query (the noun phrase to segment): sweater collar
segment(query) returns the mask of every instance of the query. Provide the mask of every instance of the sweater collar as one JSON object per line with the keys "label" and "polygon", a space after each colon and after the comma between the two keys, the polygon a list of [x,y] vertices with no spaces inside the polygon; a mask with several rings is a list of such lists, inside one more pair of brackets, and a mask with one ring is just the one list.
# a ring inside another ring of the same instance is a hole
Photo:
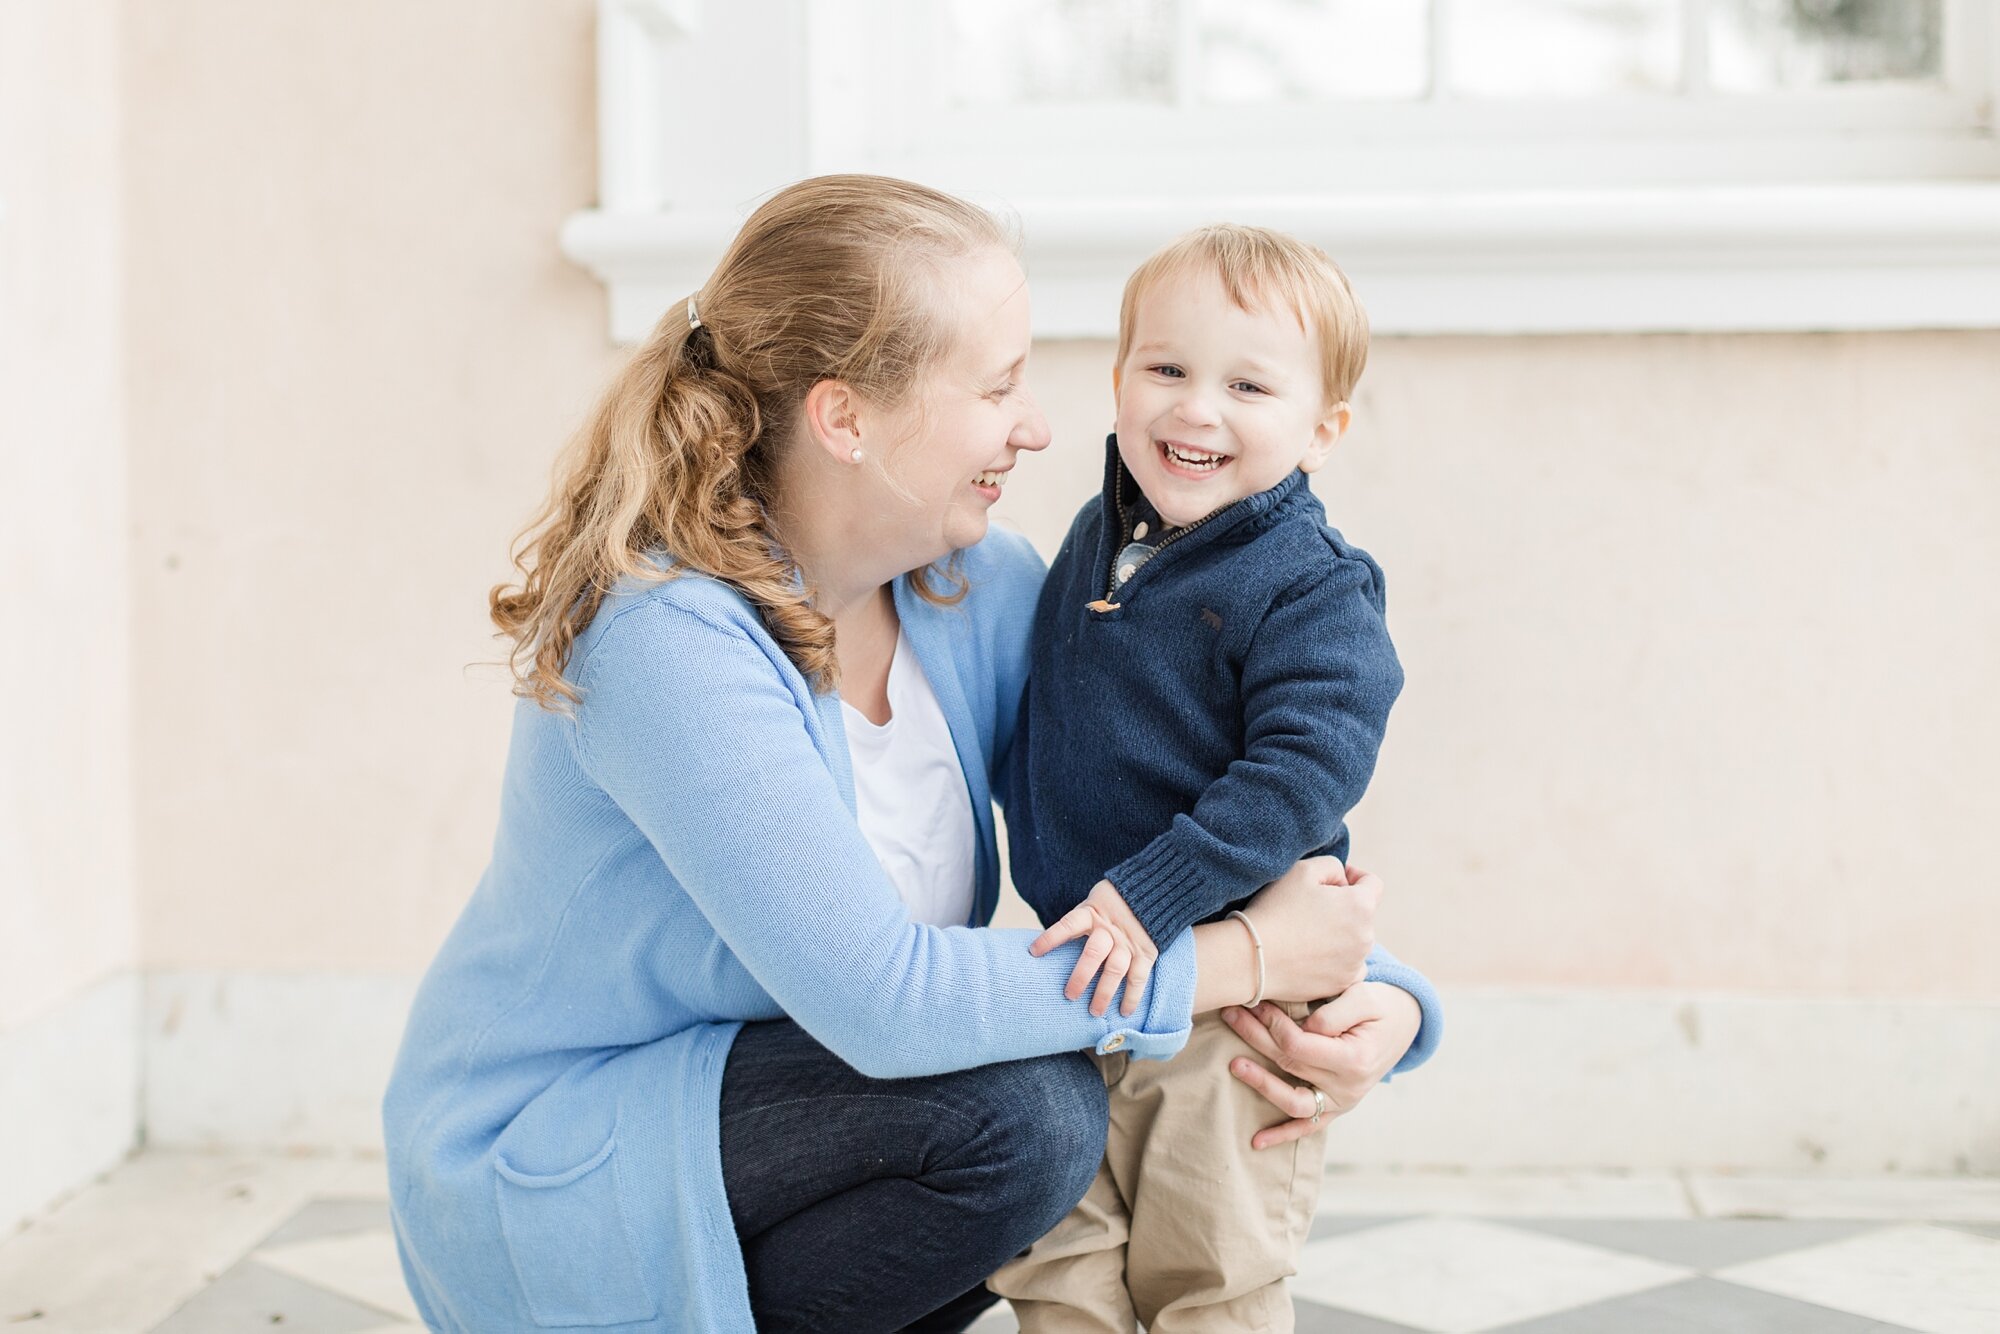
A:
{"label": "sweater collar", "polygon": [[[1198,523],[1201,530],[1183,541],[1212,541],[1244,524],[1276,512],[1307,486],[1307,476],[1296,467],[1277,485],[1231,503]],[[1130,533],[1121,531],[1121,513],[1128,522],[1144,495],[1118,452],[1116,432],[1107,435],[1105,476],[1101,496],[1103,528],[1116,545],[1129,539]]]}

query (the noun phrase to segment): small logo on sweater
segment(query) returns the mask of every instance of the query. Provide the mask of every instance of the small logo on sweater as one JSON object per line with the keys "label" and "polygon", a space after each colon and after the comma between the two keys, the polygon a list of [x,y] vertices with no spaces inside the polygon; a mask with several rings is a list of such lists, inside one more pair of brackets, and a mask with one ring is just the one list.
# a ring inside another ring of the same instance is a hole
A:
{"label": "small logo on sweater", "polygon": [[1223,619],[1211,609],[1203,607],[1201,611],[1201,618],[1211,629],[1220,630],[1223,626]]}

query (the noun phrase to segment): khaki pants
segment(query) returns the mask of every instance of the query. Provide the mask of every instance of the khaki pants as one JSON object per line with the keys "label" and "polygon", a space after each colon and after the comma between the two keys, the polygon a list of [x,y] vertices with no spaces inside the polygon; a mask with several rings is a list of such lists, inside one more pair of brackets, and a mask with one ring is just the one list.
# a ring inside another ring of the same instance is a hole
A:
{"label": "khaki pants", "polygon": [[[992,1277],[988,1286],[1010,1300],[1024,1334],[1131,1334],[1139,1321],[1153,1334],[1181,1334],[1185,1331],[1292,1331],[1293,1309],[1284,1279],[1293,1274],[1316,1207],[1325,1151],[1324,1132],[1259,1152],[1248,1145],[1253,1132],[1287,1118],[1228,1071],[1228,1061],[1245,1056],[1261,1061],[1214,1013],[1196,1018],[1186,1049],[1167,1062],[1133,1061],[1123,1054],[1096,1057],[1109,1088],[1110,1122],[1105,1161],[1081,1203],[1043,1239]],[[1293,1018],[1304,1018],[1309,1006],[1286,1005]]]}

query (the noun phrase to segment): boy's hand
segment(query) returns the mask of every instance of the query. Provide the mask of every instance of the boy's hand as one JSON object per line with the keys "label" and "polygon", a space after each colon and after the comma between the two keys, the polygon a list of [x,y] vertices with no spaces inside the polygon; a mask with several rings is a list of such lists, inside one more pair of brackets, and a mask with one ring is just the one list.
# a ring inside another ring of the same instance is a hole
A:
{"label": "boy's hand", "polygon": [[1090,1013],[1102,1017],[1122,981],[1126,989],[1119,1011],[1126,1016],[1135,1013],[1158,955],[1158,949],[1111,882],[1100,880],[1079,905],[1050,926],[1030,944],[1030,953],[1037,957],[1074,938],[1087,937],[1083,952],[1064,990],[1068,1000],[1080,999],[1093,976],[1100,976],[1090,1004]]}

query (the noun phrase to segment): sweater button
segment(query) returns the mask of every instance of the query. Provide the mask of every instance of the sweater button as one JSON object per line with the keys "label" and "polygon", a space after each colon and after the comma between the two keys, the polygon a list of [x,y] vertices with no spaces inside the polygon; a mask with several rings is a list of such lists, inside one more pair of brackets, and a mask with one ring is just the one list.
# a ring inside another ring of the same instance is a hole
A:
{"label": "sweater button", "polygon": [[1112,1035],[1106,1039],[1103,1045],[1103,1050],[1108,1053],[1118,1051],[1125,1044],[1125,1037],[1122,1033]]}

